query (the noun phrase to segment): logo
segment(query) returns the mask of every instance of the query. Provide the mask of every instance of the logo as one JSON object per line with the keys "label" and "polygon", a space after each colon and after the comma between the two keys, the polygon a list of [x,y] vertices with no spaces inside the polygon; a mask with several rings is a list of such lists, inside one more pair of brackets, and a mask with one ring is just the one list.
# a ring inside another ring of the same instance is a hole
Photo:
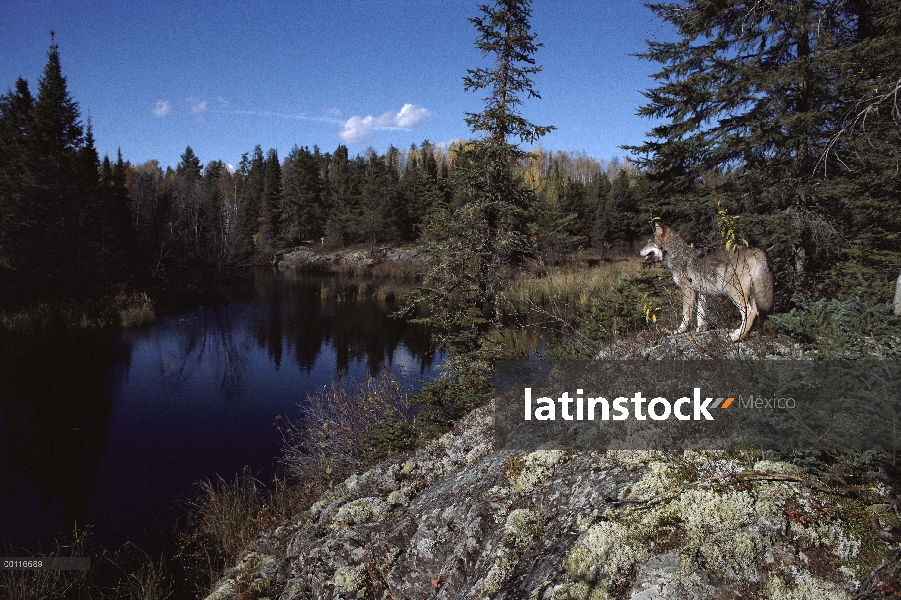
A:
{"label": "logo", "polygon": [[524,392],[524,421],[556,421],[559,403],[560,419],[568,421],[603,420],[624,421],[631,417],[638,421],[651,420],[661,421],[674,417],[678,420],[711,421],[715,419],[709,410],[727,409],[734,403],[735,397],[703,397],[700,388],[694,388],[692,396],[684,396],[671,403],[666,397],[646,398],[640,390],[631,397],[619,396],[610,401],[603,397],[584,397],[584,389],[577,389],[575,397],[571,397],[568,391],[564,391],[556,401],[549,397],[539,397],[533,401],[531,387],[525,387]]}

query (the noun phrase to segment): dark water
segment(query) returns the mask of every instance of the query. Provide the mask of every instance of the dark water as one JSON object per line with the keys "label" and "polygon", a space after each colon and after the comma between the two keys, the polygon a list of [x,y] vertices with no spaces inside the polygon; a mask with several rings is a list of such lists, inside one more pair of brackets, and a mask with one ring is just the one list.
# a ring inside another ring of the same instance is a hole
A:
{"label": "dark water", "polygon": [[110,547],[128,540],[158,552],[179,513],[179,501],[193,494],[193,481],[218,474],[229,480],[247,464],[263,478],[272,472],[279,458],[281,437],[275,425],[277,415],[298,416],[298,403],[338,375],[354,377],[376,372],[382,364],[403,366],[414,379],[431,375],[436,360],[429,351],[428,331],[389,317],[395,305],[372,297],[372,282],[331,277],[304,277],[265,270],[255,273],[252,289],[243,298],[165,318],[143,330],[70,330],[49,335],[0,337],[0,555],[10,548],[32,552],[55,548],[54,538],[65,536],[75,524],[89,529],[89,542]]}

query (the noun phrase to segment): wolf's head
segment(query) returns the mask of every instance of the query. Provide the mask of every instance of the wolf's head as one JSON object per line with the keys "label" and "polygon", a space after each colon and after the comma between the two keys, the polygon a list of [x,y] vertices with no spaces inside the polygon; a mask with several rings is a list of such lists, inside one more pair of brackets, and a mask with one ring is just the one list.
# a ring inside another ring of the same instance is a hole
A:
{"label": "wolf's head", "polygon": [[640,251],[640,255],[647,261],[663,259],[663,245],[671,230],[665,225],[658,222],[655,223],[654,234]]}

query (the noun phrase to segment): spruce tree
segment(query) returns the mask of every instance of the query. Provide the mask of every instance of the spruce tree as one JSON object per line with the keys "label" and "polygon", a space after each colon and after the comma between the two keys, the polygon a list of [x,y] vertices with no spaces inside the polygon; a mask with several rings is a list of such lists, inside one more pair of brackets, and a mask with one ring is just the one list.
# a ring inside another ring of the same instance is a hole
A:
{"label": "spruce tree", "polygon": [[176,173],[181,176],[196,180],[200,179],[203,168],[199,158],[196,155],[191,147],[187,145],[185,152],[180,156],[181,160],[176,169]]}
{"label": "spruce tree", "polygon": [[270,253],[276,250],[281,245],[280,236],[280,221],[279,206],[282,193],[281,168],[276,149],[269,149],[264,164],[263,190],[260,198],[259,230],[259,246],[265,252]]}
{"label": "spruce tree", "polygon": [[842,7],[832,2],[768,0],[759,1],[731,0],[714,3],[692,0],[686,3],[654,3],[647,5],[676,29],[679,39],[672,42],[651,41],[641,57],[661,64],[656,87],[644,93],[651,102],[639,110],[640,115],[662,119],[644,145],[633,148],[660,196],[668,196],[654,211],[669,221],[680,219],[696,240],[714,234],[718,202],[733,214],[742,214],[743,237],[767,246],[779,269],[797,290],[811,259],[823,260],[828,252],[835,250],[839,237],[830,235],[838,225],[835,203],[816,170],[833,121],[843,102],[835,84],[845,79],[847,63],[840,51],[849,43],[844,33],[848,23]]}
{"label": "spruce tree", "polygon": [[852,242],[843,248],[844,265],[835,270],[844,272],[854,282],[860,273],[872,280],[889,281],[894,278],[901,262],[901,211],[898,206],[901,192],[901,55],[901,0],[887,0],[879,2],[855,2],[844,5],[846,27],[844,33],[848,45],[840,53],[845,67],[842,78],[836,78],[844,105],[832,124],[828,143],[817,166],[817,175],[830,181],[829,192],[842,211],[842,235]]}
{"label": "spruce tree", "polygon": [[81,199],[78,195],[78,182],[85,181],[78,169],[78,154],[83,142],[83,130],[77,105],[68,92],[66,79],[62,74],[59,51],[52,31],[51,44],[43,74],[39,81],[37,98],[32,111],[32,127],[29,135],[34,152],[36,172],[36,183],[40,189],[40,197],[34,206],[35,216],[47,234],[42,247],[48,253],[44,264],[49,264],[52,255],[67,256],[80,267],[82,256],[79,250],[79,235],[78,228]]}
{"label": "spruce tree", "polygon": [[9,267],[18,270],[30,270],[29,257],[33,255],[31,248],[34,241],[36,222],[35,215],[28,205],[35,202],[36,184],[33,154],[30,136],[34,100],[24,79],[20,78],[16,81],[15,89],[0,97],[0,268]]}
{"label": "spruce tree", "polygon": [[387,165],[382,158],[378,156],[374,150],[370,150],[361,187],[360,206],[358,214],[358,227],[369,247],[371,253],[376,242],[383,240],[391,234],[387,230],[391,195],[393,191]]}
{"label": "spruce tree", "polygon": [[[447,371],[452,380],[469,380],[478,390],[484,390],[485,378],[490,371],[490,354],[485,335],[500,320],[504,285],[502,266],[528,250],[525,234],[526,212],[533,196],[516,172],[517,161],[525,154],[514,141],[532,143],[553,128],[535,125],[520,114],[519,109],[524,99],[539,98],[531,77],[541,70],[533,56],[540,46],[530,28],[531,4],[530,0],[499,0],[493,4],[480,6],[480,16],[470,19],[479,33],[475,43],[485,57],[490,57],[491,67],[469,70],[463,82],[467,91],[487,91],[482,112],[466,114],[466,121],[473,133],[482,136],[465,144],[455,157],[455,206],[435,211],[427,227],[430,266],[413,301],[428,306],[429,316],[426,320],[435,326],[439,343],[450,350]],[[452,408],[454,413],[469,408],[465,402]]]}
{"label": "spruce tree", "polygon": [[239,208],[239,231],[245,245],[252,251],[257,251],[259,247],[259,238],[257,234],[259,229],[260,204],[263,191],[264,177],[264,156],[261,148],[258,144],[253,150],[252,157],[248,159],[247,154],[243,155],[239,170],[245,179],[244,192]]}
{"label": "spruce tree", "polygon": [[325,215],[323,203],[323,184],[320,174],[319,159],[306,147],[299,148],[295,145],[286,161],[285,184],[281,209],[285,235],[293,242],[318,238],[321,234]]}
{"label": "spruce tree", "polygon": [[349,159],[347,146],[339,145],[331,159],[328,179],[329,215],[324,227],[324,235],[327,245],[335,247],[341,247],[353,240],[354,218],[358,194],[358,183],[354,165]]}

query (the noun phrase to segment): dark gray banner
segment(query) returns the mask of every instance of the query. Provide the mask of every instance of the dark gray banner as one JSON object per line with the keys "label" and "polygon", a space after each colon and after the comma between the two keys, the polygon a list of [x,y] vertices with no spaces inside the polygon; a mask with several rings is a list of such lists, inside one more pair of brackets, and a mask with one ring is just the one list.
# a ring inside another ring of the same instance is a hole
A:
{"label": "dark gray banner", "polygon": [[499,448],[526,451],[538,449],[606,450],[613,449],[678,451],[723,449],[859,451],[870,449],[894,452],[901,449],[901,361],[713,361],[691,360],[685,361],[507,361],[499,363],[494,383],[496,390],[496,443]]}

